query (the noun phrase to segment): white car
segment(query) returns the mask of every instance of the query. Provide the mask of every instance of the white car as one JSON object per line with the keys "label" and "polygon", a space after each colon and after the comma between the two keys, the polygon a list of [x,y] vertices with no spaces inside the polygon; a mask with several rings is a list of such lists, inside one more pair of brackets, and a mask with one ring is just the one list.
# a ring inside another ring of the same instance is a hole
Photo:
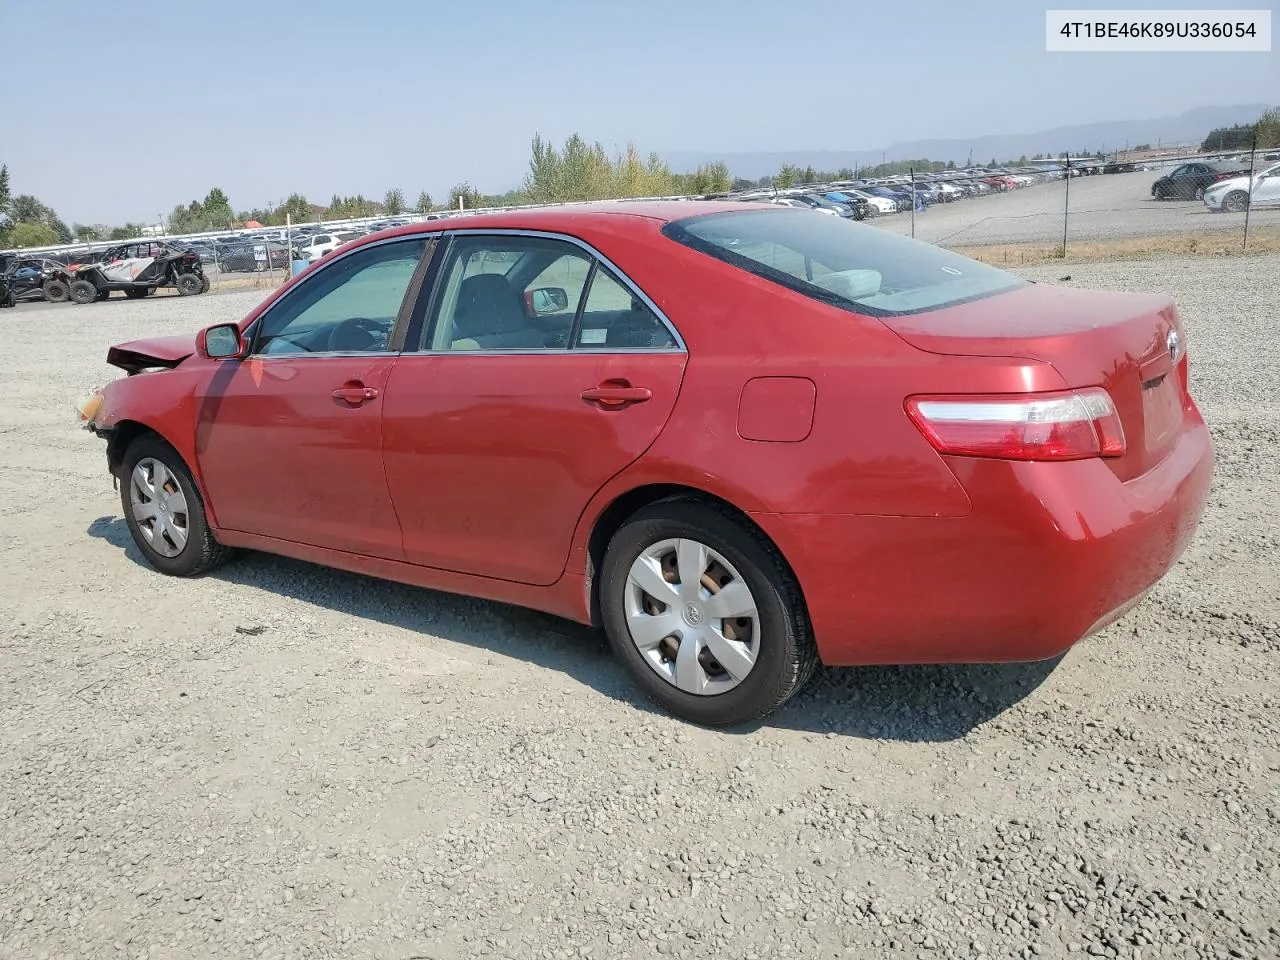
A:
{"label": "white car", "polygon": [[855,189],[842,189],[843,193],[863,199],[870,205],[876,209],[879,214],[888,214],[896,212],[897,206],[893,200],[871,194]]}
{"label": "white car", "polygon": [[295,248],[302,254],[303,258],[309,261],[316,261],[345,242],[333,234],[325,233],[319,233],[311,236],[295,244]]}
{"label": "white car", "polygon": [[1280,205],[1280,162],[1261,171],[1252,178],[1252,185],[1248,175],[1230,178],[1213,184],[1204,191],[1203,202],[1209,210],[1217,212],[1241,212],[1251,205],[1255,207]]}

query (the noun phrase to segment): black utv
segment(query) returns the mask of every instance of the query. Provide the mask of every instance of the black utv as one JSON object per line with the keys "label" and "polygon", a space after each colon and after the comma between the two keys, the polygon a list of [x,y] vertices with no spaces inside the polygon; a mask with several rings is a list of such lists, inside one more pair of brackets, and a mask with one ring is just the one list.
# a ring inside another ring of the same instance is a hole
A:
{"label": "black utv", "polygon": [[95,262],[69,264],[65,272],[69,282],[70,298],[80,305],[106,299],[115,291],[123,291],[128,298],[139,299],[150,295],[162,287],[174,287],[183,297],[207,292],[211,283],[204,274],[199,257],[194,251],[166,242],[152,240],[131,242],[110,248],[97,257]]}
{"label": "black utv", "polygon": [[69,283],[63,278],[64,264],[49,257],[25,257],[18,255],[0,255],[0,274],[4,279],[9,299],[14,303],[35,300],[58,302],[67,300],[69,295]]}

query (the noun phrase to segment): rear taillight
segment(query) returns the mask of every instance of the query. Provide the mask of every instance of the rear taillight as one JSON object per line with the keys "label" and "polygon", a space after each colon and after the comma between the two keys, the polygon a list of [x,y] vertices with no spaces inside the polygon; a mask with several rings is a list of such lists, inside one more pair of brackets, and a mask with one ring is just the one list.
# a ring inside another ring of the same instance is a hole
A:
{"label": "rear taillight", "polygon": [[1067,392],[1011,395],[911,397],[905,405],[909,416],[937,451],[946,454],[1016,460],[1052,461],[1121,456],[1125,451],[1124,431],[1113,401],[1103,388],[1092,388]]}

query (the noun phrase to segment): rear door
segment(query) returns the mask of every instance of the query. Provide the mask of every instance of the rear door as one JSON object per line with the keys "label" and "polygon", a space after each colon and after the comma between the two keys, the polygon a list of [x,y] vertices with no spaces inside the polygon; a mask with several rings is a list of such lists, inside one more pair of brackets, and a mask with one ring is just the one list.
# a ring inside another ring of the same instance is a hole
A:
{"label": "rear door", "polygon": [[565,237],[469,232],[455,235],[441,263],[434,295],[389,376],[383,408],[383,456],[392,499],[403,530],[405,558],[416,564],[534,584],[552,584],[564,570],[573,530],[588,502],[603,484],[639,457],[655,441],[676,403],[687,356],[679,338],[640,290],[583,247]]}

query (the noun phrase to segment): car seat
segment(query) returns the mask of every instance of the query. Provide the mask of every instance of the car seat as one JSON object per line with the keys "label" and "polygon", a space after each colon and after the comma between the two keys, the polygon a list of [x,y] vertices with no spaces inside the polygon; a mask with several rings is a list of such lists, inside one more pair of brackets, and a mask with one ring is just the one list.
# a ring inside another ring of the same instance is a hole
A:
{"label": "car seat", "polygon": [[467,340],[475,344],[474,349],[512,349],[545,347],[545,334],[529,326],[520,298],[505,277],[498,274],[477,274],[462,281],[453,318],[454,329],[452,341]]}

